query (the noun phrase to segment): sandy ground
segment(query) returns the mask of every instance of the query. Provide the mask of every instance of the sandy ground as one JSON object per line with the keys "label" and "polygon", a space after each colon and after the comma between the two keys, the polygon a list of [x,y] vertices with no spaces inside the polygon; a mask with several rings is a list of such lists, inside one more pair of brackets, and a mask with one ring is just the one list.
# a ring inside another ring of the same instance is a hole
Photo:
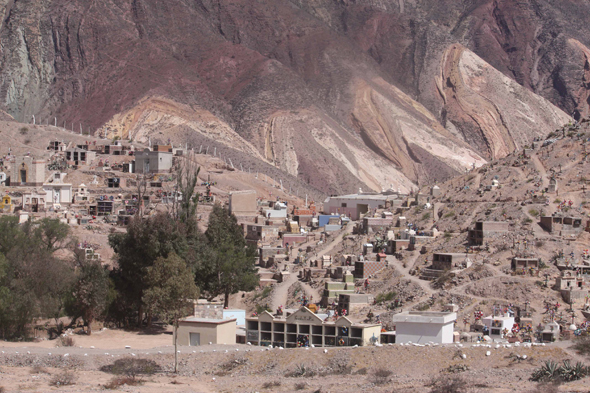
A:
{"label": "sandy ground", "polygon": [[[144,335],[134,332],[106,330],[90,337],[76,337],[76,347],[56,348],[54,342],[26,343],[0,343],[0,384],[9,392],[42,392],[53,391],[76,392],[92,392],[104,390],[104,385],[112,379],[112,375],[100,371],[100,367],[123,357],[138,357],[155,360],[163,371],[147,378],[141,386],[123,386],[118,389],[127,392],[212,392],[301,391],[314,392],[321,388],[321,392],[357,392],[362,391],[391,392],[393,388],[409,391],[429,391],[428,384],[445,373],[444,369],[451,365],[466,364],[469,370],[460,374],[469,382],[472,392],[521,392],[533,390],[537,384],[527,381],[532,371],[548,359],[560,360],[567,359],[578,360],[562,345],[505,347],[469,345],[422,346],[400,345],[377,347],[349,348],[268,349],[247,345],[187,347],[180,347],[178,376],[172,372],[173,352],[171,336],[167,334]],[[68,369],[76,375],[76,384],[72,386],[52,387],[50,383],[55,376],[61,374]],[[376,385],[374,373],[378,368],[393,371],[389,382]],[[588,392],[587,383],[575,382],[561,387],[560,391]],[[308,374],[303,377],[289,376],[303,364]],[[512,354],[527,355],[527,361],[517,362],[512,360]]]}

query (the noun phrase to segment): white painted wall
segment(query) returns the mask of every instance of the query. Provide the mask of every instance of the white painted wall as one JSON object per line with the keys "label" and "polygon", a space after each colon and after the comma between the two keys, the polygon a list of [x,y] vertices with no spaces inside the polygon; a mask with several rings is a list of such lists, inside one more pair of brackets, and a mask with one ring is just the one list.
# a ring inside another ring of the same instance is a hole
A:
{"label": "white painted wall", "polygon": [[436,343],[453,343],[453,337],[454,323],[449,323],[445,324],[435,323],[407,322],[396,322],[396,343],[406,343],[410,342],[423,344],[431,342]]}

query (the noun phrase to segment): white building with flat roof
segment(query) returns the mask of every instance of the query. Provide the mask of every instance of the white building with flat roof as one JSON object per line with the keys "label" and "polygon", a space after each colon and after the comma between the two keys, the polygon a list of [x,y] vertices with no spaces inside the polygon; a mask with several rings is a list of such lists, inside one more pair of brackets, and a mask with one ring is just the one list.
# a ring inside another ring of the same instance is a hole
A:
{"label": "white building with flat roof", "polygon": [[491,315],[482,319],[484,327],[485,325],[488,329],[488,337],[495,339],[499,339],[503,338],[507,333],[511,331],[515,324],[515,317],[506,315],[507,316],[495,316]]}
{"label": "white building with flat roof", "polygon": [[380,193],[373,192],[369,193],[362,193],[339,196],[328,197],[323,204],[323,212],[326,214],[336,214],[340,215],[344,214],[353,220],[357,220],[371,209],[386,208],[391,208],[395,206],[401,206],[403,199],[406,195],[398,193],[392,190],[390,190]]}
{"label": "white building with flat roof", "polygon": [[414,311],[406,311],[393,316],[392,320],[396,328],[396,343],[416,343],[420,344],[431,343],[437,343],[441,344],[453,342],[454,338],[453,334],[454,330],[454,324],[457,318],[457,313],[451,312]]}

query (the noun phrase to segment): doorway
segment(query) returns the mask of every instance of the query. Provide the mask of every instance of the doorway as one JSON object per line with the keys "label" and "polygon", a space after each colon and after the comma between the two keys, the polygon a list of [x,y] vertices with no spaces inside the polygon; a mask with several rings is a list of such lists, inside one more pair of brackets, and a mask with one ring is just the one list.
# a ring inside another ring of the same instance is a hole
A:
{"label": "doorway", "polygon": [[189,345],[192,346],[200,346],[200,333],[189,333]]}

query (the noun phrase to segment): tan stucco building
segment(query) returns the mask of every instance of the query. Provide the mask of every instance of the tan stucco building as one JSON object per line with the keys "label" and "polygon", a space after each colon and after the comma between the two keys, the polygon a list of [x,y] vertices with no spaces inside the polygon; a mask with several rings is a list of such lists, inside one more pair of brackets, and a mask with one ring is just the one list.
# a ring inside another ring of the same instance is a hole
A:
{"label": "tan stucco building", "polygon": [[195,346],[213,344],[228,344],[226,345],[236,344],[236,319],[212,319],[204,318],[190,317],[179,321],[179,326],[177,332],[178,337],[177,344],[183,346]]}
{"label": "tan stucco building", "polygon": [[254,318],[246,318],[246,340],[254,345],[296,347],[315,345],[316,346],[364,346],[379,342],[381,331],[381,324],[366,324],[354,323],[346,317],[341,317],[335,321],[327,321],[327,315],[319,316],[304,306],[286,317],[276,317],[266,311]]}

